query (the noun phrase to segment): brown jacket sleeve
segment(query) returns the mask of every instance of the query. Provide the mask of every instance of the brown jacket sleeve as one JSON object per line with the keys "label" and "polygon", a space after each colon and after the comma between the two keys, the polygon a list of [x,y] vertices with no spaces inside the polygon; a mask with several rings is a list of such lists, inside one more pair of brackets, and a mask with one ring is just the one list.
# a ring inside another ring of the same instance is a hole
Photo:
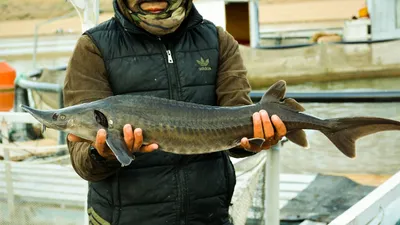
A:
{"label": "brown jacket sleeve", "polygon": [[253,104],[248,94],[251,90],[251,87],[248,81],[247,76],[247,69],[245,68],[241,54],[239,50],[239,46],[238,42],[234,39],[232,35],[225,31],[221,27],[217,27],[218,31],[219,39],[219,63],[217,83],[217,87],[216,89],[218,105],[225,106],[229,106],[246,105]]}
{"label": "brown jacket sleeve", "polygon": [[[251,87],[247,78],[247,71],[244,65],[240,51],[238,42],[228,32],[224,31],[222,27],[217,27],[219,38],[219,49],[220,53],[218,74],[216,91],[218,104],[222,106],[235,106],[252,104],[249,94]],[[229,150],[230,156],[238,158],[250,156],[256,154],[247,151],[242,148],[234,148]]]}
{"label": "brown jacket sleeve", "polygon": [[[67,68],[66,76],[64,86],[64,102],[65,106],[69,106],[82,103],[89,102],[107,97],[112,95],[112,92],[108,82],[105,66],[103,60],[99,51],[88,36],[82,35],[78,41]],[[84,179],[90,181],[99,181],[113,174],[121,165],[115,161],[109,161],[99,162],[90,157],[89,150],[90,144],[85,142],[71,142],[67,141],[73,167],[76,172]]]}

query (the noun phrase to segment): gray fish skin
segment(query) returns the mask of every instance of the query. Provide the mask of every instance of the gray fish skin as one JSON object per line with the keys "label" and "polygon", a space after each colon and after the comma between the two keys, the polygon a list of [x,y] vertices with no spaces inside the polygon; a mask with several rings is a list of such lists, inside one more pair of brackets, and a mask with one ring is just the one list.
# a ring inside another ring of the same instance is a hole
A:
{"label": "gray fish skin", "polygon": [[[103,127],[107,132],[107,143],[123,166],[129,165],[135,157],[128,150],[123,139],[122,129],[126,123],[142,129],[145,144],[152,143],[157,143],[162,151],[179,154],[199,154],[223,151],[240,145],[240,140],[244,137],[253,137],[252,113],[265,109],[270,116],[278,115],[284,123],[287,129],[287,139],[303,147],[308,147],[308,143],[303,129],[318,130],[325,134],[342,153],[351,158],[355,157],[355,141],[363,136],[381,131],[392,130],[400,130],[400,122],[383,118],[367,117],[339,118],[323,120],[303,113],[304,108],[293,99],[285,98],[286,86],[285,81],[279,81],[270,87],[259,103],[253,105],[229,107],[208,106],[153,97],[124,95],[114,96],[96,101],[55,110],[40,111],[26,106],[20,106],[32,115],[46,127],[67,132],[94,142],[98,130]],[[252,138],[250,142],[261,145],[264,140]]]}

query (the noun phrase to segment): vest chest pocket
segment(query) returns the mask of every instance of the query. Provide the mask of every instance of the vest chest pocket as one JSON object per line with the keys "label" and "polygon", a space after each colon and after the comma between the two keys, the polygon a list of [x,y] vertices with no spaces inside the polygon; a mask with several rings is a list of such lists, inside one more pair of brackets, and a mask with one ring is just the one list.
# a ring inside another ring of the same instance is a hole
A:
{"label": "vest chest pocket", "polygon": [[123,94],[127,93],[157,90],[168,89],[168,77],[163,57],[160,53],[155,55],[133,56],[119,58],[111,60],[108,64],[109,80],[114,94]]}

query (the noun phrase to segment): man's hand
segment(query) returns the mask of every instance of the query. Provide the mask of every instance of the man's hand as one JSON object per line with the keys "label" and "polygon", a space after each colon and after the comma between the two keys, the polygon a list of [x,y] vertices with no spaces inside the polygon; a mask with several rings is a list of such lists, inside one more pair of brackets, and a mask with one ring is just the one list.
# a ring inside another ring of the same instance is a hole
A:
{"label": "man's hand", "polygon": [[276,115],[272,115],[270,120],[268,113],[264,110],[262,110],[253,114],[253,128],[254,138],[261,138],[265,139],[265,141],[261,148],[258,146],[250,144],[248,138],[242,138],[241,142],[241,146],[247,150],[254,152],[259,152],[262,150],[267,150],[273,145],[277,144],[282,137],[286,135],[287,131],[285,126],[281,119]]}
{"label": "man's hand", "polygon": [[[123,127],[124,139],[126,144],[130,152],[151,152],[159,148],[157,144],[143,145],[143,137],[141,128],[136,128],[133,132],[131,124],[127,124]],[[110,149],[106,143],[106,131],[103,129],[101,129],[97,132],[96,141],[91,143],[91,144],[98,152],[102,157],[111,160],[116,159],[114,154]],[[72,134],[68,134],[68,140],[72,142],[90,142],[90,141],[83,139]]]}

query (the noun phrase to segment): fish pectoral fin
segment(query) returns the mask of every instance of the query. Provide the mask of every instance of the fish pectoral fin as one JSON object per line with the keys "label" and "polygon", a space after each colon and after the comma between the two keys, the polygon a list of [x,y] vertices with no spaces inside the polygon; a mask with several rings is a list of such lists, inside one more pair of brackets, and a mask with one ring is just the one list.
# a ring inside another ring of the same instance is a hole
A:
{"label": "fish pectoral fin", "polygon": [[288,132],[287,131],[286,138],[288,139],[292,142],[298,145],[308,149],[309,147],[309,146],[306,135],[304,131],[305,130],[298,129],[300,130],[292,130]]}
{"label": "fish pectoral fin", "polygon": [[134,156],[130,153],[122,136],[119,131],[110,129],[108,130],[107,131],[107,135],[106,142],[109,147],[116,157],[119,162],[120,162],[122,166],[128,166],[134,160]]}
{"label": "fish pectoral fin", "polygon": [[262,147],[262,146],[265,141],[265,139],[259,138],[251,138],[250,140],[249,138],[249,143],[253,145],[255,145],[261,147]]}

